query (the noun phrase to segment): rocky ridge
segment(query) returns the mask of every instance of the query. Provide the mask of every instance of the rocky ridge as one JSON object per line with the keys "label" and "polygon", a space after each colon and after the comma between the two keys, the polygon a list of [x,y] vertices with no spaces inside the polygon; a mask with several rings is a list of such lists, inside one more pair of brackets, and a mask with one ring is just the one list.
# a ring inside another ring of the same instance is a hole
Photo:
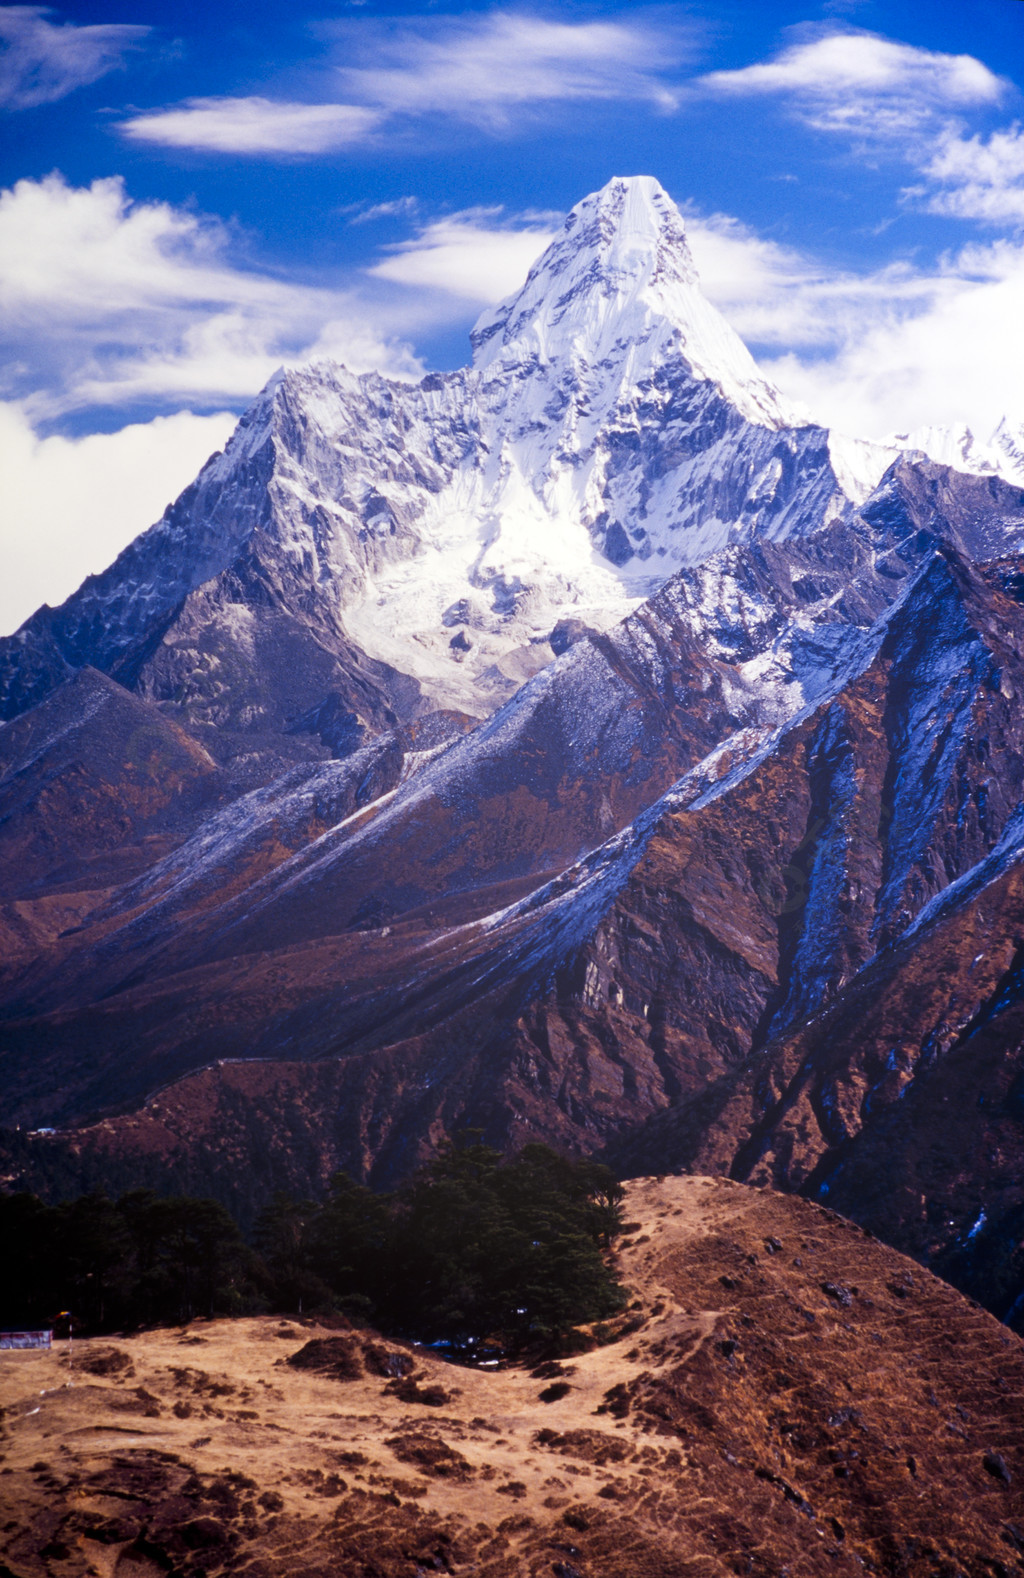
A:
{"label": "rocky ridge", "polygon": [[615,1256],[633,1298],[627,1318],[572,1358],[489,1372],[447,1365],[427,1350],[356,1330],[267,1317],[76,1343],[73,1377],[62,1352],[5,1354],[0,1381],[7,1516],[0,1537],[0,1558],[17,1578],[88,1574],[100,1563],[121,1575],[293,1572],[301,1578],[371,1571],[385,1578],[435,1571],[495,1578],[672,1578],[682,1570],[710,1578],[744,1572],[931,1578],[937,1571],[1000,1578],[1024,1572],[1024,1453],[1020,1407],[1024,1370],[1021,1341],[935,1278],[818,1206],[717,1178],[638,1179],[627,1186],[628,1234]]}
{"label": "rocky ridge", "polygon": [[[0,1059],[5,1095],[4,1178],[44,1189],[141,1182],[217,1193],[249,1219],[275,1187],[318,1191],[338,1165],[383,1185],[467,1124],[506,1148],[532,1137],[641,1165],[718,1170],[828,1197],[1017,1320],[1024,1288],[1016,1225],[1024,1218],[1018,991],[1024,493],[998,478],[904,457],[871,484],[872,458],[809,426],[794,426],[737,341],[700,298],[678,213],[654,182],[616,181],[578,206],[519,294],[478,324],[474,367],[411,387],[319,367],[279,378],[165,519],[59,610],[43,610],[0,650],[9,722],[0,732],[0,838],[13,877],[0,914]],[[935,1129],[955,1092],[958,1116],[940,1164]],[[880,1154],[902,1182],[887,1196],[876,1184]]]}

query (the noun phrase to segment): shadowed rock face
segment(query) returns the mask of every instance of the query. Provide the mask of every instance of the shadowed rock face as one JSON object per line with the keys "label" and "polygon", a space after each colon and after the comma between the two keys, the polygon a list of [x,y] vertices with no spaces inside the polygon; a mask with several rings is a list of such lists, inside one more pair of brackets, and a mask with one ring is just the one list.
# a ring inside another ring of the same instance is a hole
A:
{"label": "shadowed rock face", "polygon": [[0,865],[5,873],[0,909],[0,981],[15,975],[52,946],[63,933],[73,933],[106,892],[138,875],[181,842],[230,798],[230,785],[203,747],[158,711],[97,671],[86,668],[45,702],[0,731]]}
{"label": "shadowed rock face", "polygon": [[86,668],[44,703],[0,731],[0,858],[7,873],[6,895],[21,898],[36,893],[111,885],[142,871],[186,836],[227,798],[230,787],[205,749],[161,713],[94,669]]}
{"label": "shadowed rock face", "polygon": [[102,1562],[118,1573],[363,1575],[403,1578],[418,1570],[494,1578],[673,1578],[686,1571],[713,1578],[742,1573],[933,1578],[936,1573],[1015,1576],[1024,1571],[1024,1440],[1019,1403],[1024,1381],[1022,1341],[925,1271],[818,1206],[717,1178],[637,1179],[626,1187],[631,1232],[614,1257],[633,1299],[628,1315],[572,1361],[488,1372],[446,1365],[430,1351],[304,1320],[198,1321],[186,1328],[76,1343],[73,1387],[62,1350],[6,1355],[0,1379],[6,1500],[0,1556],[10,1572],[41,1578],[53,1568],[83,1578]]}
{"label": "shadowed rock face", "polygon": [[[0,647],[0,843],[8,873],[0,924],[0,1044],[7,1179],[46,1188],[141,1182],[216,1192],[249,1217],[275,1188],[320,1189],[337,1166],[386,1185],[467,1124],[509,1148],[531,1137],[610,1156],[625,1169],[704,1167],[833,1198],[1006,1313],[1020,1307],[1019,1225],[1024,1216],[1017,1018],[1024,680],[1024,492],[928,463],[895,463],[859,508],[837,493],[827,434],[786,424],[773,395],[697,294],[675,211],[656,187],[618,182],[587,202],[514,300],[480,325],[475,368],[410,387],[318,368],[277,380],[167,517],[58,610],[43,610]],[[598,357],[577,331],[598,296],[610,341]],[[597,261],[577,268],[579,234]]]}
{"label": "shadowed rock face", "polygon": [[[841,653],[847,662],[788,722],[734,731],[730,749],[707,752],[696,721],[677,740],[664,776],[701,757],[622,831],[549,880],[525,866],[509,876],[500,839],[491,839],[491,884],[472,885],[456,832],[479,816],[478,770],[514,805],[535,718],[597,648],[577,647],[504,718],[443,751],[403,787],[401,757],[377,746],[261,800],[258,815],[220,816],[198,866],[187,843],[60,947],[60,963],[20,983],[61,1006],[7,1022],[7,1087],[25,1122],[80,1120],[98,1108],[146,1106],[60,1135],[11,1140],[9,1170],[31,1184],[54,1168],[84,1184],[115,1176],[220,1193],[244,1214],[275,1187],[320,1188],[338,1165],[386,1183],[428,1155],[439,1133],[470,1125],[506,1147],[535,1136],[574,1150],[604,1149],[621,1167],[718,1170],[824,1196],[962,1282],[1005,1315],[1021,1292],[1016,1252],[1024,1145],[1016,1022],[1019,961],[1022,740],[1016,699],[1024,685],[1024,610],[1017,559],[974,568],[949,548],[934,552],[895,606]],[[437,867],[440,841],[428,807],[447,813],[456,860],[433,900],[417,894],[391,918],[359,916],[344,828],[360,825],[359,786],[370,827],[400,814],[394,847],[409,886]],[[723,696],[737,697],[737,665],[683,640],[683,583],[663,593],[660,635],[721,733]],[[797,642],[780,596],[774,653],[822,646],[814,623]],[[665,708],[661,691],[640,688],[635,665],[623,715]],[[804,586],[811,568],[773,549],[776,586]],[[330,769],[334,828],[310,839],[311,800],[326,796]],[[603,786],[625,794],[634,757],[625,751]],[[268,826],[299,855],[267,855]],[[640,651],[635,615],[615,654]],[[255,1186],[246,1160],[260,1155]]]}

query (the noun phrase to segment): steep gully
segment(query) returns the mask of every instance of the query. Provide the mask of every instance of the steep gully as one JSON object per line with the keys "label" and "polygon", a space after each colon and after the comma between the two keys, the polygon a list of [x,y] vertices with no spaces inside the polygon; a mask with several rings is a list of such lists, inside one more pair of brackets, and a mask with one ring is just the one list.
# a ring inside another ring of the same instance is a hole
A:
{"label": "steep gully", "polygon": [[[7,1180],[58,1188],[137,1181],[215,1191],[248,1216],[274,1188],[317,1189],[340,1164],[384,1184],[466,1124],[505,1146],[533,1136],[608,1155],[627,1171],[700,1167],[820,1192],[955,1277],[1004,1314],[1019,1303],[1023,1141],[1017,1020],[1018,874],[1024,493],[996,480],[901,460],[857,501],[841,491],[822,430],[790,425],[743,349],[698,301],[677,213],[650,183],[615,183],[580,206],[518,297],[479,329],[477,367],[410,389],[321,367],[276,380],[182,501],[61,610],[43,610],[0,651],[9,723],[0,735],[0,836],[15,876],[3,911],[3,1046]],[[541,562],[535,545],[557,518],[566,564]],[[619,327],[597,348],[580,331],[591,319]]]}
{"label": "steep gully", "polygon": [[[403,922],[241,956],[115,996],[70,1018],[78,1047],[89,1034],[116,1048],[138,1066],[147,1045],[188,1046],[167,995],[192,1014],[195,1002],[236,994],[227,1014],[268,1063],[231,1062],[195,1075],[148,1102],[140,1114],[77,1130],[72,1146],[85,1170],[111,1164],[226,1187],[255,1140],[278,1182],[309,1184],[341,1162],[383,1180],[406,1167],[440,1130],[471,1123],[506,1145],[535,1134],[584,1149],[606,1145],[625,1169],[640,1155],[669,1169],[706,1168],[813,1190],[825,1185],[850,1214],[877,1209],[878,1139],[901,1092],[922,1080],[934,1094],[914,1098],[932,1120],[920,1129],[911,1102],[900,1103],[901,1144],[886,1160],[888,1178],[925,1166],[917,1198],[901,1182],[885,1214],[886,1234],[953,1270],[980,1199],[1001,1192],[1000,1230],[1021,1206],[1010,1181],[1022,1133],[1010,1090],[1020,1073],[1003,1044],[994,1081],[1005,1088],[992,1110],[1002,1141],[991,1167],[972,1127],[962,1138],[934,1127],[935,1087],[954,1077],[962,1049],[1008,1011],[1019,900],[1016,800],[1022,764],[1013,696],[1019,683],[1022,624],[1014,560],[973,571],[948,551],[933,558],[892,616],[869,664],[720,780],[675,788],[631,830],[501,916],[440,930],[413,914]],[[971,1172],[972,1185],[939,1202],[927,1165],[941,1133],[948,1167]],[[272,1048],[291,1035],[318,1061],[305,1077]],[[1016,1268],[1004,1257],[978,1283],[1016,1297]],[[23,1030],[43,1062],[44,1090],[58,1070],[38,1020]],[[217,1154],[204,1162],[195,1140],[216,1140]],[[939,895],[948,909],[912,922]],[[913,751],[926,751],[929,771],[911,771]],[[977,1233],[971,1264],[986,1261]],[[895,1016],[902,1045],[892,1058]],[[115,1089],[125,1081],[114,1057]]]}

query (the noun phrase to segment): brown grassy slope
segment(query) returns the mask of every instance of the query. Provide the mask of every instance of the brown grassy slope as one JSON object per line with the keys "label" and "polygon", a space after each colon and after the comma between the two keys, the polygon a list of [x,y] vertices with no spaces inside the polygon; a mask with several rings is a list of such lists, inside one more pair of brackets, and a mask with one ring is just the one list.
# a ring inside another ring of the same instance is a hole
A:
{"label": "brown grassy slope", "polygon": [[[258,1578],[411,1578],[435,1571],[489,1578],[656,1578],[879,1573],[977,1578],[1024,1573],[1024,1345],[982,1311],[858,1229],[805,1201],[706,1178],[639,1179],[628,1186],[627,1213],[636,1226],[618,1254],[640,1306],[637,1330],[544,1374],[466,1371],[379,1338],[268,1318],[214,1323],[78,1345],[72,1386],[63,1353],[0,1355],[4,1420],[0,1570],[8,1578],[149,1578],[243,1573]],[[315,1338],[332,1342],[333,1375],[283,1363]]]}

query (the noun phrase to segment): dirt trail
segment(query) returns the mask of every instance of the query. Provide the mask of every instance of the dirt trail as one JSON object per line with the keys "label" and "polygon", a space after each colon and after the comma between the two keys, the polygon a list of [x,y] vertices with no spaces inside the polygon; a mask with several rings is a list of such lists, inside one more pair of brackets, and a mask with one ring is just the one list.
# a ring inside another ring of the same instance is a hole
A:
{"label": "dirt trail", "polygon": [[[3,1419],[0,1537],[2,1578],[151,1578],[239,1572],[262,1578],[410,1578],[437,1570],[489,1578],[667,1578],[671,1575],[964,1574],[968,1578],[1024,1574],[1024,1351],[1019,1340],[943,1284],[817,1206],[716,1179],[640,1179],[627,1186],[627,1233],[617,1256],[634,1301],[620,1339],[532,1375],[528,1370],[470,1371],[384,1338],[272,1317],[195,1323],[188,1328],[78,1344],[70,1378],[64,1351],[0,1354]],[[326,1371],[287,1363],[313,1340]]]}

